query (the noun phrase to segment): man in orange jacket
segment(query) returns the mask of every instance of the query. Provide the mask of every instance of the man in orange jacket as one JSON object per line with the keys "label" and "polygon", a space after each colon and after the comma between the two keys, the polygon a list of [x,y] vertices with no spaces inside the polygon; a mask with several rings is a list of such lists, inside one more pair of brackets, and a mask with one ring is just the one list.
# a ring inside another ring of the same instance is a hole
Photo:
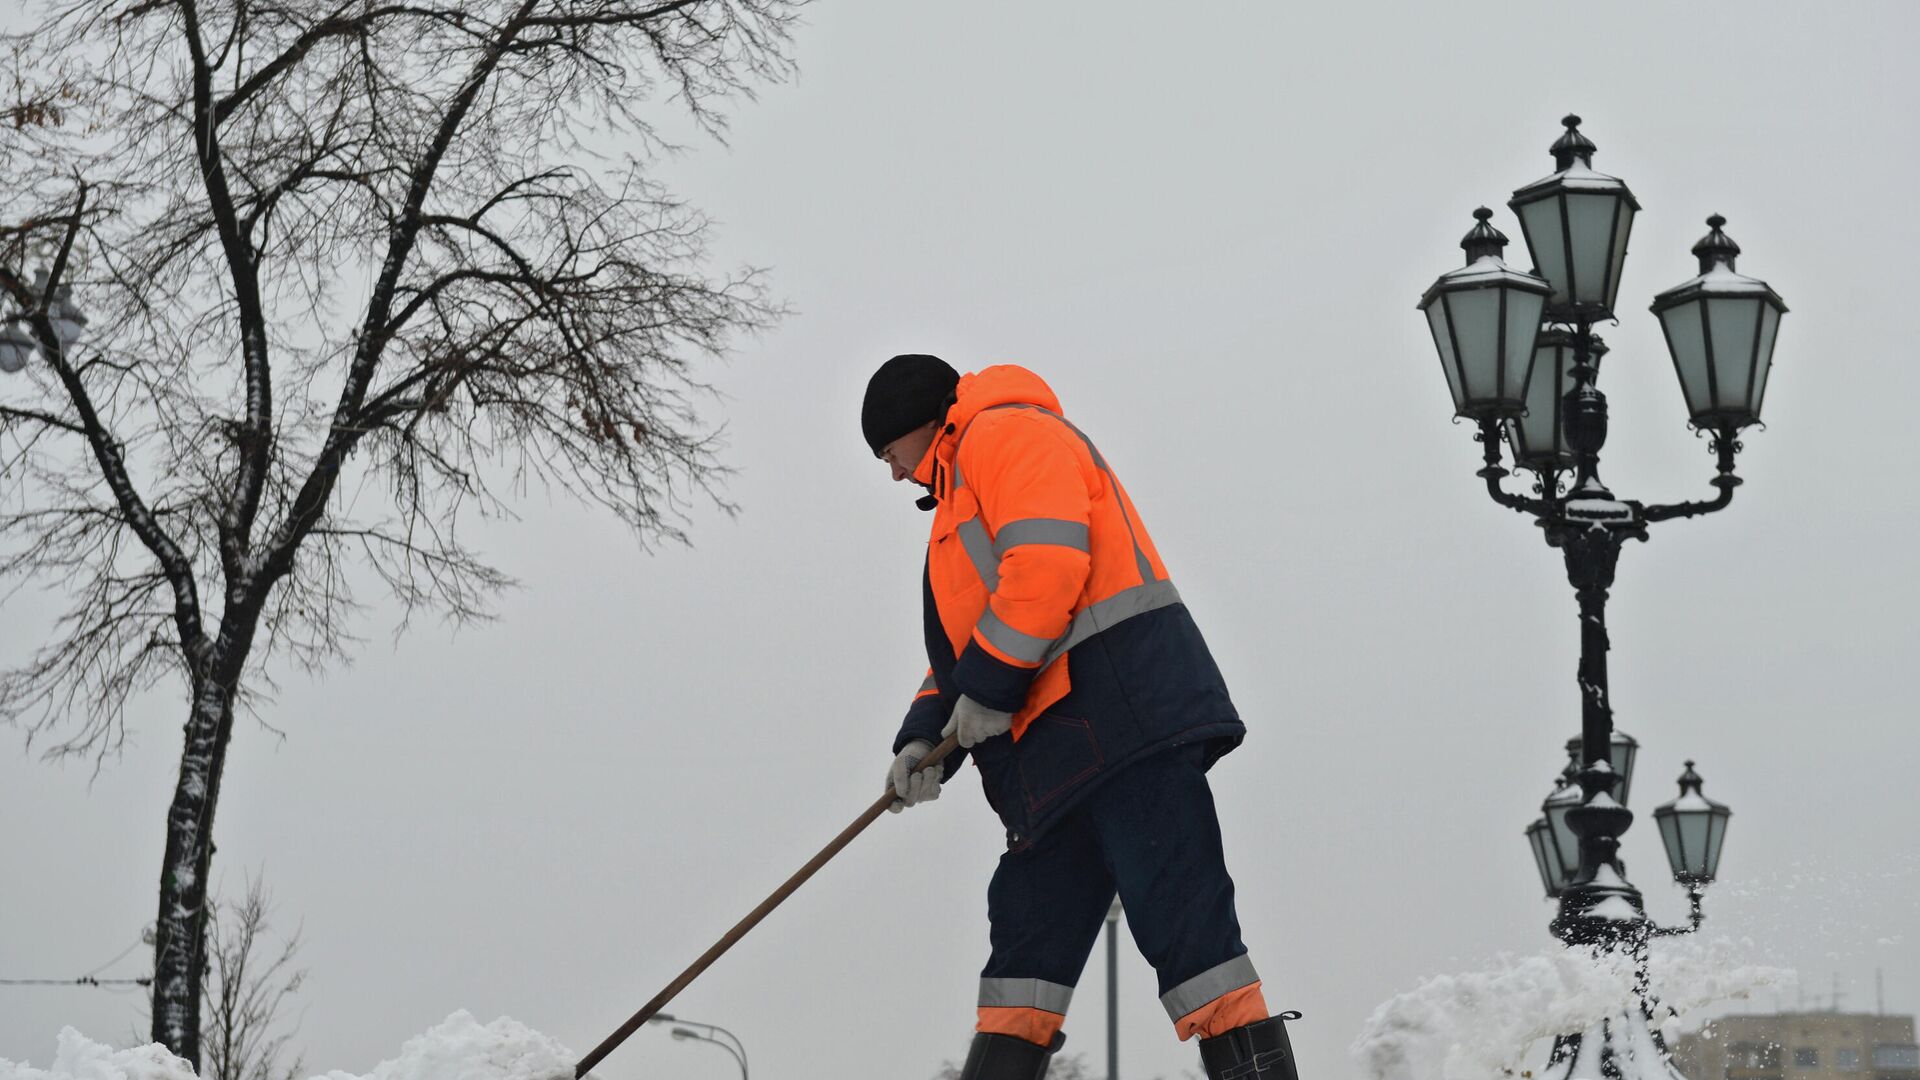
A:
{"label": "man in orange jacket", "polygon": [[[1008,844],[988,889],[991,955],[982,973],[976,1029],[962,1080],[1036,1080],[1045,1074],[1071,995],[1117,891],[1138,947],[1156,971],[1162,1000],[1181,1040],[1199,1036],[1202,1062],[1213,1080],[1298,1080],[1282,1016],[1270,1016],[1240,933],[1206,770],[1241,741],[1245,731],[1209,652],[1130,499],[1099,449],[1063,416],[1053,391],[1033,372],[1007,364],[962,377],[937,357],[913,354],[892,357],[870,379],[862,408],[863,436],[897,481],[909,479],[929,492],[917,504],[934,513],[923,579],[925,636],[930,668],[894,741],[895,811],[938,797],[940,784],[971,751],[989,801],[1006,827]],[[952,733],[964,749],[927,771],[911,772],[937,741]]]}

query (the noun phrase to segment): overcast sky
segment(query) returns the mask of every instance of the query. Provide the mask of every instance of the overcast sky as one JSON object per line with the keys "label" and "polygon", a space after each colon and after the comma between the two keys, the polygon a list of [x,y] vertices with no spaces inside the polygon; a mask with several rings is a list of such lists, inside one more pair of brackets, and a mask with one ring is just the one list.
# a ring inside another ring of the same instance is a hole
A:
{"label": "overcast sky", "polygon": [[[1225,673],[1251,734],[1213,773],[1246,938],[1275,1008],[1292,1008],[1303,1077],[1359,1077],[1347,1047],[1373,1007],[1426,977],[1548,947],[1550,917],[1522,837],[1578,729],[1576,609],[1559,560],[1529,523],[1485,498],[1470,428],[1457,424],[1417,302],[1485,203],[1527,263],[1506,198],[1553,167],[1547,150],[1569,110],[1641,201],[1604,380],[1613,415],[1602,475],[1623,498],[1706,498],[1713,459],[1691,432],[1649,300],[1696,271],[1688,251],[1713,211],[1788,304],[1762,429],[1746,432],[1738,497],[1725,513],[1662,525],[1624,553],[1610,611],[1617,721],[1644,743],[1624,855],[1655,916],[1677,922],[1685,910],[1647,818],[1689,756],[1734,815],[1708,928],[1866,1009],[1882,968],[1889,1011],[1920,1011],[1920,741],[1910,675],[1920,648],[1911,436],[1920,372],[1905,316],[1916,300],[1920,8],[1907,3],[1672,5],[827,1],[797,34],[801,78],[737,109],[729,147],[703,140],[661,170],[677,192],[718,219],[715,267],[760,264],[797,314],[714,369],[740,516],[697,512],[691,548],[644,554],[613,520],[531,491],[516,522],[481,523],[471,540],[521,581],[491,625],[454,634],[426,619],[395,644],[391,606],[367,611],[359,659],[319,680],[290,676],[269,719],[286,737],[241,724],[218,811],[216,874],[230,893],[261,872],[306,940],[300,1043],[312,1068],[364,1071],[454,1009],[514,1017],[585,1051],[622,1021],[877,795],[892,733],[923,669],[918,580],[927,520],[861,444],[855,418],[866,376],[893,352],[933,351],[963,370],[1012,361],[1041,372],[1127,484]],[[669,1008],[738,1033],[762,1078],[926,1077],[965,1051],[986,938],[984,888],[1003,839],[969,769],[937,804],[882,820]],[[135,941],[152,910],[184,704],[172,689],[140,702],[126,754],[101,768],[43,765],[12,736],[0,757],[0,978],[78,976]],[[0,1057],[47,1062],[63,1023],[108,1041],[146,1030],[138,994],[0,987]],[[1122,1074],[1132,1080],[1197,1067],[1155,1001],[1152,974],[1127,944],[1121,967]],[[732,1077],[725,1054],[642,1030],[599,1071],[608,1079]],[[1103,970],[1096,956],[1067,1025],[1070,1047],[1104,1063]],[[0,659],[18,658],[42,631],[52,602],[24,594],[0,620]],[[102,975],[145,974],[144,947]]]}

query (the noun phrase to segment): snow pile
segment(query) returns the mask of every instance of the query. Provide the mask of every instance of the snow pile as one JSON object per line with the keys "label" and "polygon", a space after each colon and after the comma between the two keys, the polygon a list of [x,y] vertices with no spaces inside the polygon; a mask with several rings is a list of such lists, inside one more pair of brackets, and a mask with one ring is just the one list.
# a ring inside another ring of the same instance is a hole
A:
{"label": "snow pile", "polygon": [[[426,1032],[407,1041],[397,1058],[381,1063],[365,1076],[336,1071],[315,1076],[315,1080],[572,1080],[576,1057],[557,1041],[505,1016],[483,1026],[463,1009]],[[0,1059],[0,1080],[196,1080],[188,1064],[156,1044],[119,1051],[87,1039],[71,1028],[63,1029],[52,1065],[44,1070]]]}
{"label": "snow pile", "polygon": [[382,1062],[364,1077],[339,1071],[320,1074],[311,1080],[552,1080],[573,1077],[576,1057],[556,1040],[509,1018],[501,1017],[482,1027],[471,1014],[463,1010],[451,1014],[444,1022],[405,1043],[398,1058]]}
{"label": "snow pile", "polygon": [[100,1044],[70,1028],[61,1028],[59,1048],[53,1052],[53,1065],[45,1069],[35,1069],[23,1061],[17,1064],[0,1057],[0,1080],[194,1080],[193,1069],[158,1043],[135,1047],[131,1050],[118,1050]]}
{"label": "snow pile", "polygon": [[[1493,970],[1432,978],[1416,989],[1385,1001],[1368,1019],[1350,1050],[1356,1062],[1375,1080],[1480,1080],[1516,1068],[1533,1043],[1562,1033],[1583,1031],[1636,1006],[1632,958],[1614,953],[1598,957],[1579,950],[1557,950],[1548,954],[1520,958],[1502,957]],[[1747,996],[1755,988],[1793,981],[1790,970],[1738,963],[1734,942],[1719,940],[1659,948],[1650,965],[1651,984],[1665,1007],[1653,1023],[1670,1027],[1677,1024],[1676,1014],[1714,1001]]]}

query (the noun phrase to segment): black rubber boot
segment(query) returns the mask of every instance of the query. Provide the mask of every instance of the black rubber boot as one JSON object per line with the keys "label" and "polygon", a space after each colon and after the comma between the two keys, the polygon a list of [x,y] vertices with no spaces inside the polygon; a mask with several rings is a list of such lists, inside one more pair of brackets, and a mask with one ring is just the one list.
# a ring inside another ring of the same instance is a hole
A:
{"label": "black rubber boot", "polygon": [[1301,1013],[1291,1011],[1233,1029],[1216,1036],[1202,1039],[1199,1045],[1202,1062],[1209,1080],[1298,1080],[1296,1065],[1284,1024],[1287,1019],[1300,1019]]}
{"label": "black rubber boot", "polygon": [[1044,1047],[1013,1036],[976,1032],[960,1076],[961,1080],[1043,1080],[1050,1058],[1064,1044],[1064,1035],[1056,1034],[1050,1046]]}

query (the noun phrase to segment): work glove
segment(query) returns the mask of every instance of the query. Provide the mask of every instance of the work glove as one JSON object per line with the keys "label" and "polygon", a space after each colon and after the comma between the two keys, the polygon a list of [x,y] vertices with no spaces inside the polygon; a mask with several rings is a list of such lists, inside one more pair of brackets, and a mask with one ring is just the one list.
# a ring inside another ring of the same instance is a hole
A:
{"label": "work glove", "polygon": [[889,769],[888,780],[897,796],[888,808],[893,813],[900,813],[904,808],[937,799],[940,794],[944,763],[938,763],[916,773],[911,770],[931,752],[932,746],[924,740],[914,740],[905,746],[897,755]]}
{"label": "work glove", "polygon": [[987,739],[1010,732],[1014,714],[991,709],[963,694],[958,699],[949,721],[942,731],[942,736],[957,735],[959,747],[970,748]]}

